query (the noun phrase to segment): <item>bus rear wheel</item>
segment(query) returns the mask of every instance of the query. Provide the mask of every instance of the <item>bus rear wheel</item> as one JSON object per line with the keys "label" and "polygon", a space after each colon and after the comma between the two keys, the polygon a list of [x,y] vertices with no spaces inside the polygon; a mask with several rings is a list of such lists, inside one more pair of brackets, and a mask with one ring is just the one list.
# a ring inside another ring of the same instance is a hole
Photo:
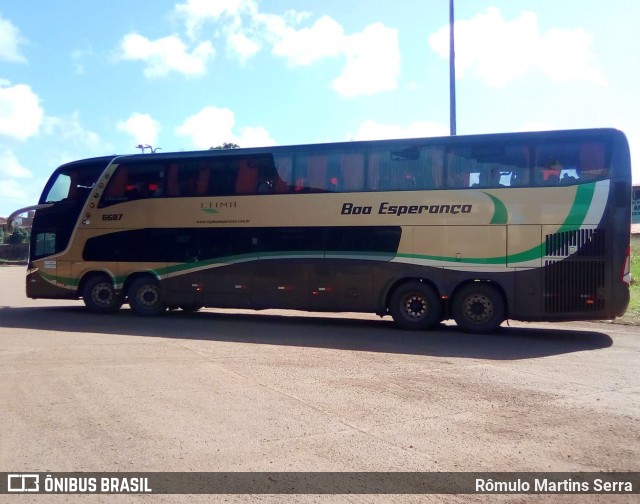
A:
{"label": "bus rear wheel", "polygon": [[84,285],[82,292],[83,301],[90,312],[100,314],[107,314],[116,312],[122,306],[123,302],[122,298],[116,290],[112,281],[107,275],[101,274],[90,277]]}
{"label": "bus rear wheel", "polygon": [[150,316],[156,316],[162,313],[166,310],[166,305],[163,299],[162,290],[158,281],[151,277],[146,276],[135,279],[131,284],[128,290],[128,297],[130,306],[137,315],[149,317]]}
{"label": "bus rear wheel", "polygon": [[407,330],[423,330],[430,329],[437,325],[441,320],[442,307],[436,291],[425,283],[417,281],[412,281],[401,285],[394,291],[390,299],[389,309],[395,323],[401,328]]}
{"label": "bus rear wheel", "polygon": [[452,314],[459,328],[466,332],[488,334],[496,331],[505,318],[506,306],[502,295],[495,287],[483,282],[475,282],[464,287],[456,293],[452,301]]}

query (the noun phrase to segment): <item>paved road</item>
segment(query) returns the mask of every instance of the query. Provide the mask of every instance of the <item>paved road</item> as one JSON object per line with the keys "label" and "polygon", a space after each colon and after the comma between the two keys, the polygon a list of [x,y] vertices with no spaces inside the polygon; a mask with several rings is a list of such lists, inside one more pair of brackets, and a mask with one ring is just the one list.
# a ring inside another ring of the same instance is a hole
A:
{"label": "paved road", "polygon": [[[188,317],[177,311],[156,319],[140,319],[125,308],[115,316],[98,316],[87,313],[79,301],[28,300],[24,295],[24,267],[0,267],[0,471],[640,471],[640,331],[634,327],[605,324],[515,324],[492,336],[466,335],[447,325],[435,332],[418,334],[396,330],[389,321],[370,316],[298,314],[271,311],[254,313],[207,310]],[[389,496],[337,496],[334,502],[390,502]],[[293,496],[288,501],[327,502],[327,497]],[[485,501],[484,496],[453,497],[450,502]],[[397,496],[396,502],[424,502],[425,497]],[[227,501],[247,501],[246,497],[225,496]],[[281,498],[261,497],[260,501],[279,502]],[[170,503],[177,497],[155,497]],[[103,496],[105,502],[113,502],[114,496]],[[618,502],[632,501],[619,495]]]}

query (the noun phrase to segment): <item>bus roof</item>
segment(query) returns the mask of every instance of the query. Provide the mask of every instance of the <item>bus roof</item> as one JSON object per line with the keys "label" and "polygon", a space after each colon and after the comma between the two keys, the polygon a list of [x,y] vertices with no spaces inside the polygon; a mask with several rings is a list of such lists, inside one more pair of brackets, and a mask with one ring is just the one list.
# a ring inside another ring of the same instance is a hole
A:
{"label": "bus roof", "polygon": [[483,143],[521,141],[527,140],[540,142],[559,138],[568,139],[589,136],[625,136],[622,132],[613,128],[596,128],[592,129],[583,129],[485,134],[436,137],[401,138],[395,139],[350,141],[323,143],[227,149],[217,149],[167,152],[146,154],[140,153],[136,154],[114,155],[91,158],[70,162],[61,167],[70,167],[92,163],[108,163],[116,160],[120,163],[127,163],[142,160],[146,161],[211,157],[240,156],[274,154],[294,151],[299,152],[321,151],[327,149],[381,147],[385,146],[430,145],[444,144],[449,145],[465,144],[477,142]]}

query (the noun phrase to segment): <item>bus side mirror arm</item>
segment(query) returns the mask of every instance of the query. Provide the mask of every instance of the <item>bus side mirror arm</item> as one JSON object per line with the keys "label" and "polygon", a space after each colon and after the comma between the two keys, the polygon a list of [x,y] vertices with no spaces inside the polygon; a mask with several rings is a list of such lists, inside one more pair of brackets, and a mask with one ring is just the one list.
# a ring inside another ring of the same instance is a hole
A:
{"label": "bus side mirror arm", "polygon": [[12,232],[13,228],[13,223],[18,216],[24,213],[29,211],[47,208],[53,206],[53,203],[46,203],[42,204],[34,205],[22,208],[13,212],[7,219],[7,230]]}

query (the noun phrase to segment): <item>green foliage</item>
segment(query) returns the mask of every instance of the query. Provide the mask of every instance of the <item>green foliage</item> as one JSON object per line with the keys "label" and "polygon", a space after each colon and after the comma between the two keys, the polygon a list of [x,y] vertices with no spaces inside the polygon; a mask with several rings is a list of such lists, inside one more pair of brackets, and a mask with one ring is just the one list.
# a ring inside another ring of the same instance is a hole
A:
{"label": "green foliage", "polygon": [[0,244],[4,243],[5,234],[4,229],[3,227],[0,227]]}
{"label": "green foliage", "polygon": [[215,147],[210,147],[209,151],[210,150],[216,150],[231,149],[235,149],[240,148],[240,146],[234,143],[230,142],[225,142],[221,145],[219,145]]}
{"label": "green foliage", "polygon": [[628,323],[640,323],[640,238],[633,236],[631,242],[631,270],[633,282],[630,289],[630,302],[626,313],[623,318],[624,321]]}
{"label": "green foliage", "polygon": [[5,239],[6,243],[13,244],[28,243],[30,238],[30,234],[27,230],[17,227],[19,228],[14,228],[13,233]]}

